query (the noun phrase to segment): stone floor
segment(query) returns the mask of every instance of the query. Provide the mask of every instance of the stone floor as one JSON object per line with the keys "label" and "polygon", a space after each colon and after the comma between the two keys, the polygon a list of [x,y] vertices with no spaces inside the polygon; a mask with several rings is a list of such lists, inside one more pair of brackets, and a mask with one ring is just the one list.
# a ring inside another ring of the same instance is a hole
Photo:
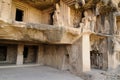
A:
{"label": "stone floor", "polygon": [[42,66],[32,66],[30,67],[21,67],[7,68],[0,68],[0,80],[82,80],[81,78],[71,74],[69,72],[59,71],[59,70],[48,67]]}

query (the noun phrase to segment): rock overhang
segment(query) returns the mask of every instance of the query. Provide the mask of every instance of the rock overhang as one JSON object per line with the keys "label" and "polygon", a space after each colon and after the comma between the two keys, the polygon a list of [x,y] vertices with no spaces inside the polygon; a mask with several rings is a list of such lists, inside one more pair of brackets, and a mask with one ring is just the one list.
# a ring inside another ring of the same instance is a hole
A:
{"label": "rock overhang", "polygon": [[15,23],[11,24],[7,23],[1,21],[0,26],[0,38],[3,39],[9,40],[24,41],[28,41],[42,43],[58,44],[70,44],[74,43],[74,40],[75,42],[77,38],[80,37],[80,33],[79,29],[66,27],[60,27],[51,25],[41,24],[24,23]]}

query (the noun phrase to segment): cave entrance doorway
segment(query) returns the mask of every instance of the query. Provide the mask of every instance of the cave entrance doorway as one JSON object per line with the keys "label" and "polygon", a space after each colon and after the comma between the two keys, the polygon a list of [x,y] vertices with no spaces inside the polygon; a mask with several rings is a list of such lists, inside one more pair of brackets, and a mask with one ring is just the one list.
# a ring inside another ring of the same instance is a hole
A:
{"label": "cave entrance doorway", "polygon": [[103,54],[101,53],[97,50],[92,50],[91,52],[90,50],[90,54],[91,64],[91,68],[98,69],[102,69],[103,67]]}
{"label": "cave entrance doorway", "polygon": [[7,53],[7,47],[5,46],[0,46],[0,61],[6,61]]}
{"label": "cave entrance doorway", "polygon": [[33,63],[31,64],[37,63],[37,59],[38,47],[36,46],[26,46],[25,45],[23,54],[24,60],[24,64],[30,64]]}

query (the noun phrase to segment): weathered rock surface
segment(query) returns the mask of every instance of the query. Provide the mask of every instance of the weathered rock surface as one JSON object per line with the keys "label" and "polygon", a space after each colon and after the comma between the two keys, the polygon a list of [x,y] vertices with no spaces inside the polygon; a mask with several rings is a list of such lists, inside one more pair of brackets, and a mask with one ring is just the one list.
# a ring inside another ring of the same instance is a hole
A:
{"label": "weathered rock surface", "polygon": [[41,41],[41,43],[48,42],[46,43],[61,44],[71,44],[75,41],[76,41],[77,38],[81,36],[80,35],[79,29],[69,28],[64,27],[60,27],[49,25],[41,24],[37,24],[27,23],[29,24],[21,23],[9,24],[2,22],[0,25],[0,38],[3,39],[11,40],[22,41],[32,41],[40,43]]}

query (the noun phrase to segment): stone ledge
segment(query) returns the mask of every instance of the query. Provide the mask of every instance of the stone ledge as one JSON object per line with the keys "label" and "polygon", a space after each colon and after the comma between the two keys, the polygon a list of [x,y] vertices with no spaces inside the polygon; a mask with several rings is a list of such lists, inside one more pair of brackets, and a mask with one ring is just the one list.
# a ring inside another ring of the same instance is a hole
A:
{"label": "stone ledge", "polygon": [[29,41],[33,42],[35,41],[35,42],[55,44],[71,44],[75,42],[80,36],[80,30],[75,28],[61,27],[50,25],[40,24],[24,23],[16,23],[10,24],[0,21],[0,39],[10,40],[23,41]]}

